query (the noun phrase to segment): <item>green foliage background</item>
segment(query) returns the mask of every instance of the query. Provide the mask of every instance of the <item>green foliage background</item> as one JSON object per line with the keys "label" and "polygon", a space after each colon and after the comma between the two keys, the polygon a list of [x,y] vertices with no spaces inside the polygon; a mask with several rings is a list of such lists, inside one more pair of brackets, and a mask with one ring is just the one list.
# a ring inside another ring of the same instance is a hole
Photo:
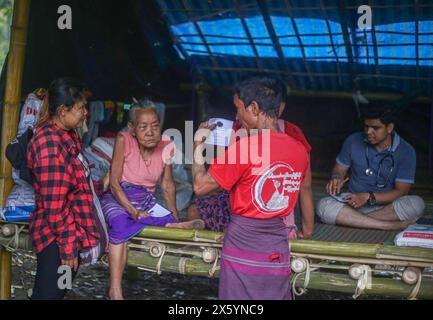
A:
{"label": "green foliage background", "polygon": [[13,0],[0,0],[0,71],[2,68],[9,48],[10,30],[10,26],[12,17],[13,9]]}

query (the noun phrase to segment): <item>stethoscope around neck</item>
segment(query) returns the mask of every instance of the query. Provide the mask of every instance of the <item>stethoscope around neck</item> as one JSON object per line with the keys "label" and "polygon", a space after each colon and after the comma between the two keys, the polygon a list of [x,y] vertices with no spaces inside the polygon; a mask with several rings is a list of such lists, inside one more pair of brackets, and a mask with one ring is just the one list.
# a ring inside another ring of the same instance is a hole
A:
{"label": "stethoscope around neck", "polygon": [[[382,158],[379,162],[379,166],[376,175],[376,186],[379,188],[385,188],[386,185],[390,177],[394,170],[395,163],[393,154],[389,151],[382,157]],[[384,183],[382,184],[378,182],[378,178],[379,178],[381,173],[383,162],[388,158],[390,158],[392,164],[389,172],[386,178]],[[366,172],[365,170],[366,175],[371,177],[375,175],[374,171],[375,170],[371,169],[369,158],[369,147],[367,144],[365,153],[367,166]]]}

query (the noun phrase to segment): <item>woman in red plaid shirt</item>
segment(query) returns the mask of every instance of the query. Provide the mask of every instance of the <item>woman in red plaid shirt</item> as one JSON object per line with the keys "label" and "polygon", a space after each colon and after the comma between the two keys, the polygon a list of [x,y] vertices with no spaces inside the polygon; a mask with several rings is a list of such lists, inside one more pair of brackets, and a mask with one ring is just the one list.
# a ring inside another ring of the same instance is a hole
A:
{"label": "woman in red plaid shirt", "polygon": [[[97,207],[95,192],[100,194],[108,188],[108,178],[102,183],[95,183],[94,188],[89,178],[87,163],[81,154],[81,141],[75,130],[82,127],[87,116],[85,90],[83,85],[70,79],[58,79],[52,83],[48,92],[47,110],[46,122],[42,118],[28,147],[28,166],[33,175],[35,192],[36,210],[31,216],[30,229],[34,249],[37,255],[37,269],[32,299],[39,300],[62,300],[67,290],[59,287],[59,277],[66,275],[59,272],[59,266],[69,266],[73,271],[74,276],[80,263],[91,263],[95,261],[92,253],[97,252],[97,256],[106,250],[104,227],[96,212]],[[90,261],[83,261],[90,257]]]}

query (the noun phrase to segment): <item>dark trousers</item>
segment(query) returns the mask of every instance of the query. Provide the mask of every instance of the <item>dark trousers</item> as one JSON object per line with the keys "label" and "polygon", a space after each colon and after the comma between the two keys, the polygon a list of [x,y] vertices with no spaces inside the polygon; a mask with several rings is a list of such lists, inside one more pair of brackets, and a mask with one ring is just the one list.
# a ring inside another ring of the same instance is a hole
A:
{"label": "dark trousers", "polygon": [[[55,241],[37,255],[37,268],[32,296],[30,300],[62,300],[67,292],[67,289],[59,289],[59,278],[65,275],[65,273],[59,273],[59,268],[61,265],[61,261],[57,243]],[[75,277],[77,272],[72,271],[72,281]]]}

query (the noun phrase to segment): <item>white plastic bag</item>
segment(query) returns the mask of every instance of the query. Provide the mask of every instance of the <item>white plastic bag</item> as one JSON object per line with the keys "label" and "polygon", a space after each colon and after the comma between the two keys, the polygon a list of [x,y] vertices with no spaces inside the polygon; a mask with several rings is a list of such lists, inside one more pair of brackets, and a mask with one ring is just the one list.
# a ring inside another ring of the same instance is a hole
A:
{"label": "white plastic bag", "polygon": [[394,242],[396,246],[411,246],[429,248],[433,248],[433,225],[425,225],[415,224],[410,226],[406,229],[397,235]]}
{"label": "white plastic bag", "polygon": [[28,94],[28,96],[22,108],[20,118],[20,120],[17,137],[18,136],[22,135],[29,127],[34,128],[37,122],[39,115],[40,110],[43,104],[43,100],[39,99],[34,93]]}

